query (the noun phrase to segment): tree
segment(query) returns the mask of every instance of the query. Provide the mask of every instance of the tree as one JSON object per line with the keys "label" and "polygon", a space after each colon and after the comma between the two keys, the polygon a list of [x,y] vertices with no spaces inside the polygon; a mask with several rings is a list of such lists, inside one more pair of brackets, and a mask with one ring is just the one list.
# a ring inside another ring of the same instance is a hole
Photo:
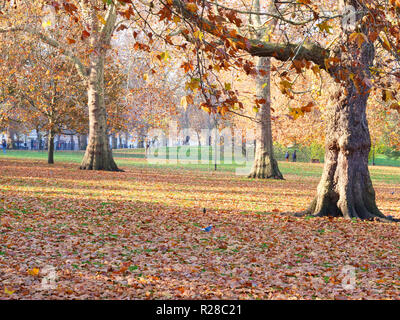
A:
{"label": "tree", "polygon": [[[375,1],[344,0],[339,2],[339,9],[342,13],[347,8],[353,9],[349,19],[354,21],[354,29],[349,29],[345,23],[339,25],[341,35],[326,47],[316,43],[303,41],[299,44],[289,43],[268,43],[257,40],[248,40],[232,29],[218,26],[217,19],[209,13],[207,21],[204,14],[198,14],[197,6],[189,6],[178,0],[172,0],[171,4],[179,14],[202,30],[220,39],[234,41],[236,47],[259,57],[274,57],[282,61],[290,61],[300,73],[303,68],[312,69],[310,62],[314,63],[316,73],[323,68],[336,82],[331,99],[332,106],[329,111],[327,124],[325,166],[315,199],[307,212],[315,216],[342,216],[349,218],[374,219],[387,219],[377,208],[374,191],[368,168],[368,156],[371,144],[366,116],[367,101],[372,86],[371,69],[375,66],[374,61],[376,49],[375,42],[379,42],[396,59],[399,43],[396,37],[398,26],[390,21],[396,21],[400,5],[397,1],[391,1],[385,8]],[[332,28],[327,22],[335,17],[322,18],[318,7],[307,0],[288,3],[283,8],[293,7],[293,13],[300,8],[304,21],[288,19],[281,13],[275,16],[284,24],[298,27],[297,37],[301,28],[311,22],[319,21],[318,28],[324,33]],[[223,7],[230,13],[223,16],[228,20],[240,25],[236,16],[239,10]],[[282,79],[282,88],[290,93],[291,84],[288,80]],[[391,67],[396,63],[392,61],[387,71],[393,73]],[[221,5],[211,2],[209,9],[214,5],[221,9]],[[308,16],[302,8],[310,13]],[[314,29],[310,33],[319,31]]]}
{"label": "tree", "polygon": [[[109,50],[112,35],[116,28],[117,14],[117,7],[121,6],[120,2],[91,0],[82,1],[65,1],[61,6],[57,1],[50,2],[54,9],[53,13],[57,16],[58,24],[52,36],[64,37],[64,43],[48,35],[50,31],[42,31],[39,26],[51,26],[51,20],[46,21],[42,11],[46,5],[46,1],[39,1],[32,6],[26,2],[17,2],[14,6],[8,3],[2,11],[10,20],[18,16],[22,16],[23,20],[12,21],[12,26],[0,28],[0,33],[21,32],[35,36],[43,42],[53,47],[73,62],[79,74],[87,85],[87,89],[89,116],[89,142],[80,167],[81,169],[119,171],[118,167],[114,161],[108,141],[107,116],[104,95],[104,67],[106,55]],[[68,17],[77,24],[70,27],[77,28],[81,38],[81,42],[84,47],[82,59],[74,53],[77,40],[73,39],[73,34],[66,32],[61,32],[63,23],[68,23]],[[40,19],[32,21],[33,16],[27,17],[26,12],[30,13],[35,12]],[[68,16],[62,15],[62,12]]]}
{"label": "tree", "polygon": [[[257,67],[257,77],[256,81],[257,91],[257,98],[260,106],[256,115],[256,146],[254,162],[253,166],[249,175],[249,178],[259,178],[263,179],[267,178],[282,179],[284,178],[278,167],[278,163],[274,157],[272,135],[271,108],[271,57],[259,57]],[[258,40],[262,40],[268,33],[262,22],[260,15],[256,15],[255,19],[257,28],[256,34]],[[261,13],[260,0],[255,0],[255,11]],[[269,3],[268,9],[273,8],[273,6]]]}
{"label": "tree", "polygon": [[48,149],[48,164],[54,164],[54,139],[56,134],[64,133],[68,130],[81,128],[87,120],[84,108],[81,102],[85,100],[85,92],[80,79],[75,72],[71,71],[71,63],[67,60],[60,59],[54,49],[46,45],[39,44],[30,40],[19,39],[19,35],[15,35],[14,41],[25,48],[23,54],[16,45],[2,48],[1,54],[7,56],[7,64],[0,64],[2,72],[7,73],[10,65],[19,66],[13,73],[12,77],[4,77],[3,87],[13,89],[8,91],[8,97],[13,97],[14,112],[19,114],[20,119],[29,124],[38,131],[38,127],[47,131]]}
{"label": "tree", "polygon": [[[226,1],[182,0],[152,1],[112,0],[102,1],[88,0],[79,2],[80,9],[67,1],[63,2],[64,9],[73,17],[80,11],[82,20],[91,31],[83,30],[82,37],[88,39],[89,45],[86,55],[88,68],[71,51],[64,47],[63,53],[73,61],[81,75],[87,79],[88,87],[90,124],[89,145],[82,165],[83,169],[117,170],[106,140],[106,114],[104,104],[104,85],[103,81],[104,57],[109,48],[112,32],[116,26],[117,12],[128,19],[135,15],[140,18],[136,20],[144,28],[152,30],[148,17],[157,16],[166,26],[164,34],[165,43],[187,52],[187,44],[175,44],[171,38],[178,35],[193,45],[195,50],[188,50],[192,60],[187,62],[187,70],[193,70],[196,64],[196,73],[187,84],[187,89],[203,92],[205,101],[201,104],[204,110],[223,114],[243,105],[238,96],[230,87],[219,83],[215,72],[241,67],[247,74],[258,74],[253,63],[241,55],[245,52],[258,57],[272,57],[283,62],[280,82],[281,90],[289,95],[293,94],[292,86],[296,79],[290,78],[284,68],[293,67],[300,76],[304,70],[310,69],[318,76],[323,69],[335,80],[327,124],[325,166],[315,199],[307,212],[316,216],[343,216],[347,218],[386,219],[376,206],[375,195],[368,169],[368,155],[371,145],[366,115],[367,100],[373,86],[380,83],[383,76],[390,76],[395,84],[400,78],[398,70],[400,44],[398,37],[400,29],[398,25],[400,5],[398,0],[356,0],[326,1],[317,4],[326,6],[323,10],[310,0],[292,0],[274,4],[278,13],[261,13],[266,16],[279,20],[281,37],[275,42],[253,39],[242,33],[243,19],[239,17],[260,13],[243,10],[236,2],[234,8],[228,8]],[[5,27],[0,32],[21,31],[36,35],[43,41],[57,48],[61,47],[60,43],[28,25]],[[149,45],[137,40],[137,48],[150,51]],[[146,34],[151,45],[154,33],[150,32]],[[116,7],[121,5],[126,11],[117,11]],[[373,75],[378,81],[372,82]],[[391,92],[393,101],[396,95]],[[330,26],[331,21],[337,22]]]}

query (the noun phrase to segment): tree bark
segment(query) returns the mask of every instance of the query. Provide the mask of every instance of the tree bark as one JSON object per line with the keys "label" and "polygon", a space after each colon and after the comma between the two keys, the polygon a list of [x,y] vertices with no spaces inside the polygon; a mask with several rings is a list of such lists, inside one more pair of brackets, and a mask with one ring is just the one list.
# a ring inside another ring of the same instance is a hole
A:
{"label": "tree bark", "polygon": [[112,149],[117,149],[117,138],[115,133],[113,133],[111,137],[112,141]]}
{"label": "tree bark", "polygon": [[107,131],[106,110],[104,98],[104,62],[105,56],[104,52],[98,52],[98,57],[91,64],[88,83],[88,97],[89,119],[89,142],[81,164],[80,169],[85,170],[95,170],[120,171],[114,161],[109,144]]}
{"label": "tree bark", "polygon": [[272,137],[271,118],[270,76],[270,67],[271,63],[270,58],[260,57],[258,63],[258,71],[263,70],[267,73],[263,76],[259,75],[257,79],[257,93],[258,99],[263,99],[266,101],[261,106],[256,116],[257,123],[256,126],[256,146],[255,157],[252,169],[248,177],[253,178],[266,179],[270,178],[277,179],[284,179],[278,167],[278,163],[274,157]]}
{"label": "tree bark", "polygon": [[78,138],[79,150],[86,150],[87,146],[87,136],[86,134],[84,135],[78,135]]}
{"label": "tree bark", "polygon": [[347,96],[343,94],[345,88],[339,85],[335,96],[337,101],[336,105],[332,108],[326,136],[326,146],[325,163],[322,177],[317,189],[317,194],[307,213],[317,216],[327,216],[368,219],[379,218],[385,219],[384,215],[380,212],[376,204],[375,193],[370,177],[368,166],[368,156],[371,145],[370,137],[366,117],[366,109],[367,95],[358,94],[353,86]]}
{"label": "tree bark", "polygon": [[54,164],[54,132],[53,130],[49,130],[48,133],[48,164]]}
{"label": "tree bark", "polygon": [[114,161],[109,143],[107,125],[107,115],[104,96],[104,66],[106,54],[109,48],[112,34],[117,18],[116,6],[112,1],[108,6],[105,21],[100,23],[97,11],[90,2],[81,1],[80,5],[84,13],[86,22],[90,25],[91,31],[89,39],[91,50],[89,54],[89,67],[87,70],[88,100],[89,118],[89,142],[80,167],[83,170],[95,170],[120,171]]}
{"label": "tree bark", "polygon": [[119,149],[122,149],[123,148],[122,137],[121,133],[118,134]]}
{"label": "tree bark", "polygon": [[[375,53],[374,44],[365,40],[360,49],[356,43],[351,43],[348,39],[349,33],[345,40],[346,50],[341,51],[339,55],[342,61],[341,65],[330,72],[338,82],[334,87],[334,92],[331,98],[331,107],[329,111],[326,138],[325,164],[322,177],[317,189],[317,195],[306,213],[316,216],[342,216],[349,219],[353,218],[387,220],[393,220],[384,216],[379,210],[376,204],[375,193],[371,180],[368,165],[368,157],[371,147],[371,143],[366,114],[367,102],[371,88],[370,75],[370,68],[373,63]],[[339,77],[342,72],[347,73],[348,77]],[[362,30],[363,34],[368,34],[368,30]],[[352,1],[352,5],[358,5]]]}
{"label": "tree bark", "polygon": [[7,149],[13,149],[14,147],[15,142],[14,138],[15,132],[10,126],[8,127],[7,128],[7,142],[6,140],[7,145]]}
{"label": "tree bark", "polygon": [[37,148],[39,152],[41,149],[41,141],[42,137],[41,136],[40,129],[38,128],[36,128],[37,142]]}

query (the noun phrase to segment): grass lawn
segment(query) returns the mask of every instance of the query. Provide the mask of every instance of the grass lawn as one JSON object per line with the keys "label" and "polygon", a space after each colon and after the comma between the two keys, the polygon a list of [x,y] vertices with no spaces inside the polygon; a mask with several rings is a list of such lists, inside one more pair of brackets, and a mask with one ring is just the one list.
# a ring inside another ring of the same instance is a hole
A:
{"label": "grass lawn", "polygon": [[[126,152],[115,151],[116,162],[125,172],[104,172],[82,171],[77,168],[83,153],[58,152],[55,157],[56,165],[46,165],[46,153],[11,151],[0,157],[0,299],[241,299],[365,299],[400,298],[400,231],[398,225],[373,222],[349,221],[342,219],[313,219],[282,216],[282,212],[295,212],[305,209],[313,198],[323,165],[306,163],[279,163],[286,181],[252,180],[234,174],[234,165],[221,165],[217,172],[207,165],[148,165],[143,156],[143,151],[137,150],[128,157]],[[384,214],[400,218],[400,168],[392,166],[376,166],[370,168],[379,206]],[[355,275],[354,287],[345,289],[342,284],[347,268],[353,268]],[[42,281],[52,267],[56,273],[55,281],[47,288],[43,288]],[[210,233],[200,229],[209,225],[214,226]]]}

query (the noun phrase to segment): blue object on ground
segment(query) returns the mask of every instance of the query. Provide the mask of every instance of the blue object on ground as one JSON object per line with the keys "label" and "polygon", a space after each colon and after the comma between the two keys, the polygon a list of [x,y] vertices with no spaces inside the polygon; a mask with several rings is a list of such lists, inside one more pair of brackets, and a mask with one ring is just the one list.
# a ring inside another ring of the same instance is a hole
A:
{"label": "blue object on ground", "polygon": [[205,228],[202,228],[201,230],[206,232],[210,232],[213,226],[211,225]]}

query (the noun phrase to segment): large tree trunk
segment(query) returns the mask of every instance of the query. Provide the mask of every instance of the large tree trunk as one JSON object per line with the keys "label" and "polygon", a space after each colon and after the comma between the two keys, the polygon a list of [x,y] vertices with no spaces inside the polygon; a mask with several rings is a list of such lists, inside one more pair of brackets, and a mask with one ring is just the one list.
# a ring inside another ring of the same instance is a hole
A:
{"label": "large tree trunk", "polygon": [[48,164],[54,164],[54,134],[53,130],[49,130],[48,133]]}
{"label": "large tree trunk", "polygon": [[253,178],[268,179],[266,178],[283,179],[283,177],[278,167],[278,163],[274,157],[273,148],[271,122],[271,116],[270,77],[270,65],[271,63],[270,58],[261,57],[258,62],[258,71],[263,70],[266,72],[266,76],[259,75],[257,79],[257,93],[258,99],[263,99],[266,101],[261,106],[257,113],[256,118],[257,122],[256,127],[256,146],[255,157],[252,169],[248,177]]}
{"label": "large tree trunk", "polygon": [[[368,156],[370,151],[371,141],[366,116],[366,109],[370,88],[370,67],[373,63],[375,52],[373,44],[365,41],[359,49],[357,44],[348,40],[349,32],[345,44],[347,50],[340,53],[342,61],[341,65],[334,68],[331,72],[336,79],[342,79],[339,83],[335,85],[330,108],[326,136],[326,145],[325,164],[322,177],[317,189],[317,194],[307,213],[317,216],[342,216],[346,218],[375,219],[387,220],[385,216],[380,212],[376,204],[375,193],[371,180],[368,167]],[[351,1],[353,5],[357,5],[356,1]],[[363,30],[364,34],[368,34],[368,30]]]}
{"label": "large tree trunk", "polygon": [[114,161],[109,144],[107,131],[106,110],[104,98],[104,61],[105,57],[104,53],[99,52],[96,60],[91,63],[88,84],[88,97],[89,119],[89,142],[81,164],[80,168],[86,170],[96,170],[119,171],[118,167]]}
{"label": "large tree trunk", "polygon": [[110,2],[107,8],[105,23],[100,23],[97,11],[90,2],[81,1],[80,4],[87,17],[87,22],[91,27],[91,31],[89,39],[91,50],[89,57],[90,65],[87,71],[89,122],[89,142],[81,164],[80,168],[86,170],[97,170],[120,171],[114,161],[109,143],[107,125],[107,116],[104,97],[104,66],[106,53],[110,46],[111,37],[113,32],[117,17],[116,8],[113,2]]}
{"label": "large tree trunk", "polygon": [[341,94],[345,89],[339,85],[336,94],[337,104],[332,108],[326,135],[326,145],[325,164],[323,174],[317,189],[317,195],[310,207],[309,213],[315,216],[342,216],[348,218],[355,218],[368,219],[385,217],[377,208],[374,189],[370,177],[368,166],[368,156],[371,144],[366,117],[366,105],[367,95],[357,94],[355,87],[352,88],[348,95]]}

